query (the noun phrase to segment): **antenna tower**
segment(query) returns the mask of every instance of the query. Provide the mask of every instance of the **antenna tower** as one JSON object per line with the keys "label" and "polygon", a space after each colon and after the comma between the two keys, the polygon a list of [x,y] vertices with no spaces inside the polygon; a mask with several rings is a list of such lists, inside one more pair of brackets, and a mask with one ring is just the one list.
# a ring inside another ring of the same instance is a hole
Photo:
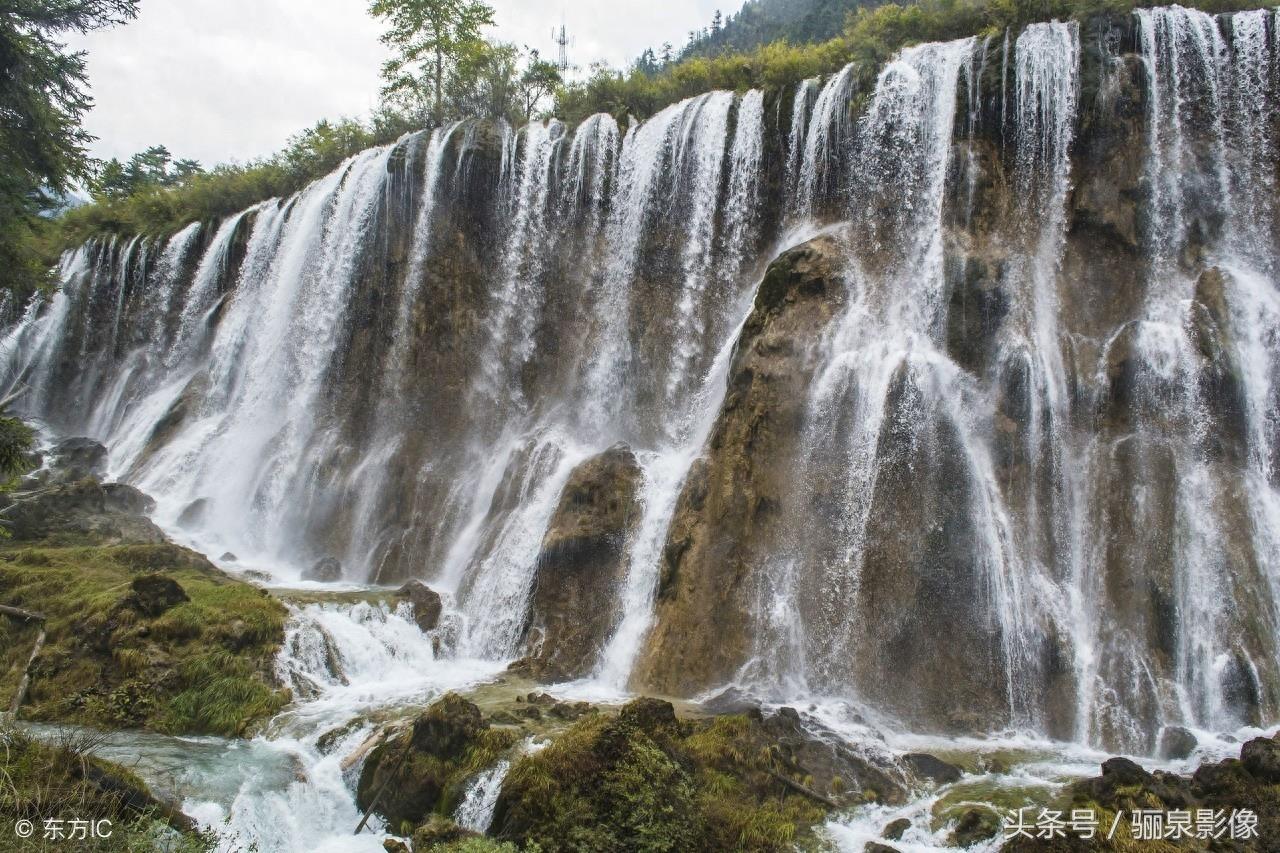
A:
{"label": "antenna tower", "polygon": [[566,78],[570,67],[568,49],[572,42],[568,35],[566,26],[563,22],[558,29],[553,28],[552,38],[557,47],[557,58],[556,65],[562,78]]}

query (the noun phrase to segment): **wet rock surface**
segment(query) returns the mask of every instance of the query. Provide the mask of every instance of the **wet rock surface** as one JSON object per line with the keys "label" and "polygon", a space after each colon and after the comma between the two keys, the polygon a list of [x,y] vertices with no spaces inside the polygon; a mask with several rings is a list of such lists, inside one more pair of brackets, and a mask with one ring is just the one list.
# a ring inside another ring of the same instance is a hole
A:
{"label": "wet rock surface", "polygon": [[[1202,765],[1189,777],[1161,771],[1149,772],[1128,758],[1113,758],[1101,764],[1101,776],[1072,784],[1056,807],[1090,810],[1098,816],[1101,825],[1109,828],[1119,819],[1113,839],[1088,840],[1075,836],[1050,840],[1018,838],[1006,842],[1000,849],[1008,853],[1024,851],[1151,850],[1206,850],[1273,851],[1280,834],[1280,741],[1279,736],[1255,738],[1243,745],[1240,758]],[[1199,838],[1194,834],[1182,837],[1167,836],[1157,843],[1133,839],[1131,816],[1143,810],[1196,812],[1202,808],[1221,815],[1225,822],[1233,812],[1250,812],[1257,818],[1256,833],[1247,838],[1228,839],[1224,827],[1223,838],[1216,840]]]}
{"label": "wet rock surface", "polygon": [[1198,741],[1194,734],[1185,728],[1177,726],[1171,726],[1164,729],[1160,736],[1159,749],[1159,754],[1161,758],[1169,760],[1182,760],[1190,757],[1198,745]]}
{"label": "wet rock surface", "polygon": [[343,575],[343,569],[341,563],[334,557],[325,557],[318,560],[302,572],[301,579],[305,581],[332,583],[340,581]]}
{"label": "wet rock surface", "polygon": [[409,581],[398,590],[395,597],[409,602],[412,607],[415,624],[425,633],[433,630],[438,627],[443,608],[443,603],[439,594],[419,581]]}
{"label": "wet rock surface", "polygon": [[745,658],[751,638],[749,624],[756,571],[779,544],[782,520],[779,511],[794,474],[793,461],[803,416],[803,391],[809,384],[815,367],[811,347],[844,301],[843,250],[838,237],[822,236],[787,252],[770,265],[736,347],[729,371],[727,394],[703,458],[694,463],[681,494],[662,555],[655,626],[638,661],[632,684],[670,695],[688,695],[730,681]]}
{"label": "wet rock surface", "polygon": [[517,671],[548,683],[589,675],[619,618],[617,596],[626,579],[628,543],[638,519],[637,492],[642,473],[630,448],[617,446],[580,464],[570,475],[542,543],[538,557],[525,642],[531,654],[515,665]]}
{"label": "wet rock surface", "polygon": [[108,451],[101,443],[85,437],[74,437],[58,441],[45,455],[46,467],[33,475],[41,484],[56,485],[72,483],[91,478],[100,480],[105,477],[108,460]]}

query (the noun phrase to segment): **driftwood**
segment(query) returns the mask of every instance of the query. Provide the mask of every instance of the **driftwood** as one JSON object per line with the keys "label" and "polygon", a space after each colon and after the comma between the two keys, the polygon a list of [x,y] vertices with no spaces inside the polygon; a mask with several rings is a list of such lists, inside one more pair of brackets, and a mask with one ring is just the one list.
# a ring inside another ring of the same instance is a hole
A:
{"label": "driftwood", "polygon": [[40,613],[4,605],[0,605],[0,614],[6,615],[26,622],[36,621],[41,622],[45,621],[46,617]]}
{"label": "driftwood", "polygon": [[15,402],[27,393],[28,387],[24,386],[14,391],[2,399],[0,399],[0,413],[3,413],[11,404]]}
{"label": "driftwood", "polygon": [[30,670],[43,647],[47,637],[47,633],[43,623],[47,620],[43,614],[4,605],[0,605],[0,614],[25,622],[35,622],[42,623],[32,651],[24,668],[16,691],[9,708],[9,715],[15,717],[25,698],[30,685]]}
{"label": "driftwood", "polygon": [[39,632],[31,654],[24,669],[9,710],[10,716],[15,716],[23,702],[30,685],[30,669],[42,649],[46,639],[46,630],[42,627]]}
{"label": "driftwood", "polygon": [[837,809],[841,808],[840,804],[828,797],[801,784],[781,774],[772,771],[768,771],[770,776],[796,792],[808,797],[833,809]]}

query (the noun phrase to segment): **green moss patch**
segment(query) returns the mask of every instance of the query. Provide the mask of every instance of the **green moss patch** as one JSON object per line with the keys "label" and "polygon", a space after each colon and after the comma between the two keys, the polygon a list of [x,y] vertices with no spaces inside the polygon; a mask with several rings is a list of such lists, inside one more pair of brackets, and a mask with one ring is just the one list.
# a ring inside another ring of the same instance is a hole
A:
{"label": "green moss patch", "polygon": [[[227,576],[198,554],[171,544],[106,547],[33,548],[0,550],[0,603],[46,614],[47,644],[31,670],[32,684],[21,715],[34,720],[68,722],[103,727],[138,727],[169,733],[240,735],[281,708],[290,696],[272,685],[272,665],[283,636],[286,609],[262,590]],[[0,697],[11,698],[34,641],[38,627],[0,620]],[[187,600],[157,603],[141,600],[134,582],[144,577],[176,582]]]}
{"label": "green moss patch", "polygon": [[[548,851],[604,850],[627,851],[728,850],[765,851],[803,849],[819,846],[812,828],[823,820],[834,803],[812,788],[840,789],[836,779],[815,780],[792,762],[758,715],[725,716],[709,720],[677,720],[670,704],[642,698],[624,707],[617,717],[595,714],[574,723],[550,747],[516,761],[504,783],[492,829],[497,838]],[[811,793],[801,793],[794,785],[805,786]]]}

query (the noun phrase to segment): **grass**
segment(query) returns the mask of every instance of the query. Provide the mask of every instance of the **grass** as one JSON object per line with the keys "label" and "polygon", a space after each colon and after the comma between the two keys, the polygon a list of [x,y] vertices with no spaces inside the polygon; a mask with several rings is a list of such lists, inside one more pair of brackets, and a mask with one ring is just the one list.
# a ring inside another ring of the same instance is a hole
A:
{"label": "grass", "polygon": [[[32,684],[22,715],[31,719],[108,727],[145,728],[166,733],[242,735],[283,706],[289,697],[270,683],[274,656],[283,637],[286,609],[262,590],[227,577],[195,553],[169,544],[107,547],[0,548],[0,602],[47,615],[48,644],[32,669]],[[150,619],[124,603],[134,577],[157,572],[173,578],[191,599]],[[0,697],[11,697],[34,640],[36,627],[0,620]]]}
{"label": "grass", "polygon": [[[0,849],[9,849],[16,821],[29,820],[37,827],[34,836],[16,848],[28,853],[74,849],[99,853],[139,853],[161,849],[175,853],[196,853],[212,849],[211,839],[196,834],[180,834],[169,827],[157,811],[130,803],[133,791],[149,797],[145,784],[126,768],[90,756],[95,744],[91,736],[66,734],[54,743],[43,743],[8,725],[0,725]],[[51,818],[69,821],[78,819],[111,820],[110,838],[75,841],[43,840],[44,820]],[[119,786],[110,792],[87,780],[89,765],[110,777]]]}

